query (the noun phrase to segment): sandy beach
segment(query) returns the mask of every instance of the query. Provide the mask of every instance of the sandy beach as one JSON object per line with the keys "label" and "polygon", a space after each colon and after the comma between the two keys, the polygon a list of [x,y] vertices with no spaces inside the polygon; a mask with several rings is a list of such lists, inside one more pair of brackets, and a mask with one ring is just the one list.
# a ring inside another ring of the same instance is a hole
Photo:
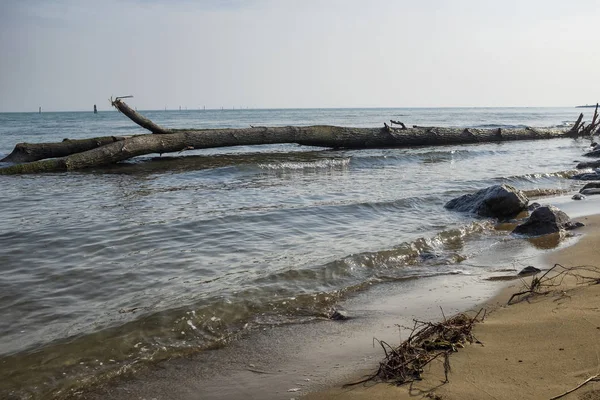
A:
{"label": "sandy beach", "polygon": [[[600,285],[581,285],[574,279],[566,279],[561,285],[556,287],[548,295],[536,296],[509,306],[505,305],[511,294],[523,290],[523,283],[519,280],[514,281],[485,306],[491,311],[483,323],[476,325],[473,333],[484,345],[470,345],[451,356],[451,371],[448,383],[444,384],[442,363],[434,363],[425,372],[423,381],[399,387],[385,383],[370,383],[343,389],[339,386],[322,392],[309,394],[303,398],[314,400],[337,399],[506,399],[550,399],[574,388],[600,371]],[[573,245],[547,255],[544,259],[547,268],[557,263],[568,267],[597,264],[600,254],[600,216],[596,215],[578,219],[587,225],[580,231],[585,235]],[[591,381],[562,399],[600,399],[600,381]]]}

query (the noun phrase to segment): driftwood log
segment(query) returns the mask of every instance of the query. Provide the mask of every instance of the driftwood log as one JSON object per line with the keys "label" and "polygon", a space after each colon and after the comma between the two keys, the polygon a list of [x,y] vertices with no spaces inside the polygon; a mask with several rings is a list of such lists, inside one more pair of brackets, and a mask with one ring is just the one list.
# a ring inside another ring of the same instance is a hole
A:
{"label": "driftwood log", "polygon": [[256,127],[237,129],[164,129],[130,108],[120,98],[111,102],[118,110],[135,122],[153,133],[121,138],[111,137],[64,141],[60,143],[27,144],[23,143],[17,145],[11,154],[1,161],[5,162],[20,163],[0,169],[0,175],[76,170],[112,164],[142,155],[158,153],[180,152],[184,150],[234,146],[293,143],[302,145],[335,148],[350,148],[354,149],[396,147],[429,146],[559,138],[564,137],[576,137],[590,134],[589,128],[584,130],[579,123],[569,130],[545,128],[477,129],[430,127],[419,127],[395,129],[386,124],[381,128],[356,128],[320,125],[301,127]]}
{"label": "driftwood log", "polygon": [[73,154],[83,152],[102,146],[115,142],[125,140],[127,137],[121,137],[110,136],[106,137],[100,137],[88,139],[80,139],[74,140],[66,139],[61,142],[55,143],[21,143],[17,144],[11,154],[4,158],[0,162],[23,163],[35,161],[43,159],[64,157]]}

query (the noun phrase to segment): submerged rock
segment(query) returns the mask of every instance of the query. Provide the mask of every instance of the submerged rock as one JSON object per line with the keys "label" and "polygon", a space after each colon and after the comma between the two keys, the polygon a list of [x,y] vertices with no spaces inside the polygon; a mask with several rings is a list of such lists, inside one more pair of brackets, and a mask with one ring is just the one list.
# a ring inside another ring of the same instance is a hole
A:
{"label": "submerged rock", "polygon": [[584,225],[581,223],[575,223],[571,221],[567,214],[555,207],[555,206],[550,205],[540,207],[533,211],[529,218],[522,224],[517,226],[511,233],[532,236],[539,236],[558,232],[562,230],[569,230],[577,228]]}
{"label": "submerged rock", "polygon": [[517,274],[520,276],[536,274],[540,272],[541,272],[541,270],[535,267],[531,266],[528,266],[524,268]]}
{"label": "submerged rock", "polygon": [[590,182],[586,184],[580,189],[580,194],[581,192],[581,191],[586,189],[593,188],[600,188],[600,182]]}
{"label": "submerged rock", "polygon": [[584,195],[593,195],[600,194],[600,188],[591,188],[587,189],[582,189],[579,195],[583,196]]}
{"label": "submerged rock", "polygon": [[588,183],[579,190],[579,194],[580,193],[584,195],[589,195],[600,194],[600,182],[591,182],[589,183]]}
{"label": "submerged rock", "polygon": [[596,172],[591,172],[593,173],[587,173],[577,174],[572,176],[571,179],[578,180],[600,180],[600,173]]}
{"label": "submerged rock", "polygon": [[338,310],[333,310],[329,318],[333,320],[346,320],[350,318],[349,314],[346,310],[340,309],[336,309]]}
{"label": "submerged rock", "polygon": [[589,152],[584,154],[584,156],[589,157],[600,157],[600,150],[597,145],[596,147],[593,148],[592,151]]}
{"label": "submerged rock", "polygon": [[477,191],[476,193],[463,195],[450,201],[445,204],[445,208],[463,212],[470,212],[482,216],[504,218],[514,216],[526,208],[528,203],[528,198],[520,191],[509,185],[496,185]]}
{"label": "submerged rock", "polygon": [[573,201],[574,200],[583,200],[587,197],[584,194],[578,193],[572,196]]}
{"label": "submerged rock", "polygon": [[586,162],[580,162],[576,167],[577,169],[594,168],[600,167],[600,161],[588,161]]}

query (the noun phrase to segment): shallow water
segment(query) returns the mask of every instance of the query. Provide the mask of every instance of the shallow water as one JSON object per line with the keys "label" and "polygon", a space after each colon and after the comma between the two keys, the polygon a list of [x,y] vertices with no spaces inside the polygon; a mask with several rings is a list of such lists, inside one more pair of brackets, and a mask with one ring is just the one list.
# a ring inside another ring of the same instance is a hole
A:
{"label": "shallow water", "polygon": [[[524,190],[573,188],[573,182],[566,179],[589,142],[564,139],[408,149],[332,150],[286,145],[189,151],[184,155],[142,157],[124,165],[81,172],[11,177],[0,176],[0,315],[0,395],[11,394],[17,398],[44,398],[124,371],[131,365],[224,345],[242,331],[252,331],[264,326],[304,322],[323,317],[335,303],[372,284],[448,274],[487,274],[496,267],[482,261],[491,249],[514,249],[514,242],[490,222],[443,210],[443,204],[451,198],[492,184],[508,183]],[[391,118],[411,124],[446,126],[563,126],[578,115],[577,109],[526,109],[437,109],[154,111],[144,113],[158,123],[172,127],[239,127],[251,125],[306,125],[323,123],[354,126],[378,126]],[[140,129],[117,112],[97,113],[0,114],[0,155],[9,153],[16,142],[44,142],[71,138],[142,133]]]}

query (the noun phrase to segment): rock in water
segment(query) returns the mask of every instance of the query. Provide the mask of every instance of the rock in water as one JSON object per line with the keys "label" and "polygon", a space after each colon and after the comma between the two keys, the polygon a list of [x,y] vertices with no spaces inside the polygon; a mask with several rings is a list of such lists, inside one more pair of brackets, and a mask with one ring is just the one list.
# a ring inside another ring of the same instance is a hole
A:
{"label": "rock in water", "polygon": [[578,193],[572,196],[573,201],[574,200],[583,200],[587,197],[584,194]]}
{"label": "rock in water", "polygon": [[600,173],[594,172],[592,173],[587,173],[577,174],[570,177],[570,179],[579,180],[600,180]]}
{"label": "rock in water", "polygon": [[589,157],[600,157],[600,150],[597,145],[593,150],[589,152],[584,154],[584,156]]}
{"label": "rock in water", "polygon": [[333,320],[346,320],[350,318],[350,317],[347,311],[342,309],[336,309],[338,310],[333,310],[333,311],[329,318]]}
{"label": "rock in water", "polygon": [[551,206],[542,206],[533,211],[527,221],[515,228],[512,233],[533,236],[539,236],[554,233],[563,230],[570,230],[584,225],[580,223],[573,223],[567,215],[567,214],[555,207],[550,205]]}
{"label": "rock in water", "polygon": [[520,276],[536,274],[540,272],[541,272],[541,270],[535,267],[531,266],[528,266],[524,268],[517,274]]}
{"label": "rock in water", "polygon": [[582,188],[578,191],[583,195],[591,195],[600,194],[600,182],[592,182],[588,183]]}
{"label": "rock in water", "polygon": [[580,195],[593,195],[600,194],[600,188],[591,188],[587,189],[582,189]]}
{"label": "rock in water", "polygon": [[516,215],[527,207],[528,201],[527,197],[520,191],[508,185],[496,185],[480,190],[473,194],[467,194],[452,200],[445,204],[445,208],[463,212],[470,212],[482,216],[491,217],[506,218]]}

